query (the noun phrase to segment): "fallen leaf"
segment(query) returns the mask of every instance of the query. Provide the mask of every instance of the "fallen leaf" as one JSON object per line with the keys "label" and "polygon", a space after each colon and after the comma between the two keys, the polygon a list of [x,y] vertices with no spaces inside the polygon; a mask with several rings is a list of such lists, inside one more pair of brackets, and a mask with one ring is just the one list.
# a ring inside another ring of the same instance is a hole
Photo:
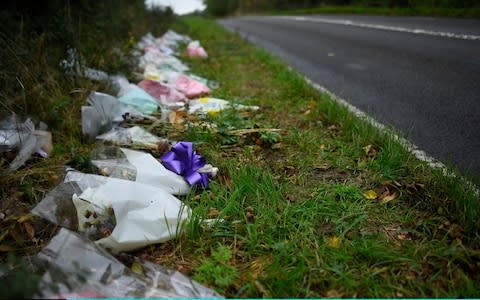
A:
{"label": "fallen leaf", "polygon": [[329,237],[329,239],[327,241],[327,245],[332,248],[339,248],[341,244],[341,240],[340,238],[336,236],[331,236],[333,237]]}
{"label": "fallen leaf", "polygon": [[451,238],[458,239],[462,237],[463,229],[460,225],[454,223],[453,225],[452,223],[448,231],[448,234]]}
{"label": "fallen leaf", "polygon": [[139,262],[135,261],[132,265],[131,268],[133,272],[138,274],[140,275],[144,275],[144,271],[142,266]]}
{"label": "fallen leaf", "polygon": [[369,190],[367,191],[363,194],[365,198],[369,200],[373,200],[377,199],[378,195],[377,194],[374,190]]}
{"label": "fallen leaf", "polygon": [[190,271],[187,267],[183,265],[179,265],[176,269],[177,269],[177,271],[185,275],[188,275]]}
{"label": "fallen leaf", "polygon": [[219,212],[218,209],[214,208],[210,208],[209,212],[207,216],[210,220],[211,219],[215,218],[219,216]]}
{"label": "fallen leaf", "polygon": [[386,181],[381,184],[376,190],[377,194],[380,195],[378,198],[380,201],[380,203],[387,203],[398,198],[399,194],[396,190],[396,186],[394,186],[392,181]]}
{"label": "fallen leaf", "polygon": [[293,166],[292,166],[286,165],[288,166],[284,166],[283,169],[284,174],[288,176],[296,175],[298,172],[298,170]]}
{"label": "fallen leaf", "polygon": [[217,175],[218,180],[221,185],[226,187],[229,188],[232,186],[232,180],[229,174],[220,171]]}
{"label": "fallen leaf", "polygon": [[327,129],[331,131],[339,131],[339,128],[334,124],[327,127]]}
{"label": "fallen leaf", "polygon": [[256,260],[254,260],[250,265],[250,273],[253,278],[256,279],[260,277],[264,271],[265,266],[264,265],[263,261],[262,261],[258,259]]}
{"label": "fallen leaf", "polygon": [[30,223],[26,222],[24,223],[23,224],[25,229],[27,233],[30,238],[30,239],[34,239],[35,232],[34,229]]}
{"label": "fallen leaf", "polygon": [[382,194],[380,198],[380,203],[387,203],[398,198],[398,193],[396,192],[391,192],[393,193],[386,194]]}
{"label": "fallen leaf", "polygon": [[52,183],[57,183],[59,179],[59,176],[53,172],[48,170],[47,175],[48,182],[54,184]]}
{"label": "fallen leaf", "polygon": [[17,219],[18,224],[19,223],[22,223],[27,221],[31,221],[29,220],[33,219],[34,215],[32,214],[26,214],[21,216]]}
{"label": "fallen leaf", "polygon": [[157,143],[155,149],[158,153],[160,155],[162,155],[169,151],[170,146],[169,146],[168,142],[162,141],[161,141]]}
{"label": "fallen leaf", "polygon": [[325,297],[330,298],[342,298],[344,295],[345,294],[337,290],[330,290],[325,293]]}
{"label": "fallen leaf", "polygon": [[373,145],[368,144],[370,145],[368,145],[364,147],[365,153],[368,157],[373,157],[377,155],[377,151],[373,146]]}
{"label": "fallen leaf", "polygon": [[312,108],[316,107],[317,103],[318,102],[313,99],[310,99],[308,103],[308,107],[311,108]]}
{"label": "fallen leaf", "polygon": [[184,122],[185,116],[185,112],[179,111],[172,111],[168,114],[169,122],[172,124],[183,124]]}
{"label": "fallen leaf", "polygon": [[295,202],[296,201],[296,197],[295,195],[291,193],[287,193],[286,195],[286,199],[291,202]]}
{"label": "fallen leaf", "polygon": [[245,209],[245,211],[253,213],[255,212],[253,207],[249,206]]}

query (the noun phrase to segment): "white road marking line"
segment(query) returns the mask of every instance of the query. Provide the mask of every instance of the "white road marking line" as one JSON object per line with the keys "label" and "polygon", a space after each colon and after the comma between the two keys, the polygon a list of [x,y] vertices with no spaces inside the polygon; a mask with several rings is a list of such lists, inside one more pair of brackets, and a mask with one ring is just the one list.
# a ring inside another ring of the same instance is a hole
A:
{"label": "white road marking line", "polygon": [[358,22],[343,19],[333,20],[335,19],[319,18],[308,17],[298,16],[276,16],[275,18],[287,19],[291,20],[316,22],[349,26],[353,26],[358,27],[392,31],[427,35],[444,37],[451,38],[469,40],[480,40],[480,35],[460,34],[452,33],[450,32],[434,31],[417,28],[409,28],[383,25]]}
{"label": "white road marking line", "polygon": [[[376,128],[384,132],[390,131],[386,126],[380,123],[369,116],[364,112],[331,92],[324,87],[312,81],[308,77],[304,76],[305,81],[317,90],[323,93],[327,94],[335,101],[345,107],[358,118],[365,120],[370,124]],[[445,174],[446,172],[446,166],[434,158],[430,156],[425,152],[412,143],[405,139],[400,137],[393,133],[390,133],[394,139],[400,143],[406,150],[414,155],[418,160],[424,161],[428,163],[430,167],[435,168],[441,168]]]}
{"label": "white road marking line", "polygon": [[[307,76],[287,65],[288,69],[298,74],[303,77],[305,81],[315,89],[330,96],[334,101],[345,107],[358,118],[366,121],[376,128],[390,135],[403,146],[405,150],[411,153],[419,160],[427,163],[432,169],[440,169],[444,176],[457,177],[453,172],[448,170],[444,164],[438,160],[430,156],[425,152],[409,141],[400,137],[384,125],[375,120],[364,112],[352,105],[344,99],[336,95],[324,87],[316,83],[309,78]],[[261,48],[282,60],[282,58],[268,50],[265,45],[258,44],[258,40],[255,36],[250,36],[246,33],[237,29],[237,30],[224,25],[228,30],[239,35],[251,44],[256,44],[256,46]],[[478,186],[464,177],[460,175],[460,178],[466,185],[476,196],[480,196],[480,190]]]}
{"label": "white road marking line", "polygon": [[[314,82],[309,78],[297,72],[304,78],[306,82],[312,86],[315,89],[330,96],[335,101],[346,108],[358,118],[364,120],[371,125],[381,131],[384,132],[393,137],[393,139],[401,144],[405,150],[411,153],[419,160],[427,163],[432,169],[440,169],[443,175],[447,177],[457,177],[457,175],[451,171],[440,161],[430,156],[424,151],[420,149],[416,145],[394,133],[384,125],[366,114],[366,113],[349,103],[344,99],[336,95],[324,87]],[[471,190],[476,196],[480,196],[480,189],[472,182],[460,175],[460,178]],[[294,72],[295,70],[290,67],[288,68]]]}

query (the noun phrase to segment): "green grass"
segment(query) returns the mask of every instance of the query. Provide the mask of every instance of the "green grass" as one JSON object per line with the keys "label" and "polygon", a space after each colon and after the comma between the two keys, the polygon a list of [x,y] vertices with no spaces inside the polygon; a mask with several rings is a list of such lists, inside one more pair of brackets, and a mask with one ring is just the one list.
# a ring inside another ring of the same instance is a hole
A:
{"label": "green grass", "polygon": [[401,16],[433,16],[450,17],[473,18],[480,18],[480,7],[464,8],[434,7],[421,6],[403,7],[380,7],[358,6],[354,6],[350,5],[346,6],[339,6],[321,5],[323,6],[301,9],[297,9],[277,11],[271,12],[270,14],[280,15],[301,14],[363,14],[378,15]]}
{"label": "green grass", "polygon": [[[175,24],[175,29],[200,40],[209,53],[207,61],[186,59],[195,73],[219,81],[220,87],[213,96],[261,106],[261,110],[245,117],[231,110],[205,119],[218,125],[217,133],[202,127],[188,127],[184,138],[196,142],[198,151],[221,170],[220,178],[211,182],[210,189],[186,198],[186,202],[193,210],[193,218],[182,238],[153,249],[150,255],[216,289],[228,297],[299,297],[478,297],[479,225],[478,199],[459,177],[446,177],[417,160],[400,145],[390,133],[382,133],[366,122],[358,119],[327,96],[319,93],[277,59],[223,29],[214,22],[200,19],[185,19]],[[274,139],[272,143],[259,143],[260,135],[238,137],[228,134],[230,130],[256,127],[283,129]],[[387,186],[399,196],[385,204],[364,198],[364,191]],[[218,213],[218,221],[208,227],[202,223],[213,210]],[[231,256],[220,262],[215,257],[221,249],[230,249]]]}

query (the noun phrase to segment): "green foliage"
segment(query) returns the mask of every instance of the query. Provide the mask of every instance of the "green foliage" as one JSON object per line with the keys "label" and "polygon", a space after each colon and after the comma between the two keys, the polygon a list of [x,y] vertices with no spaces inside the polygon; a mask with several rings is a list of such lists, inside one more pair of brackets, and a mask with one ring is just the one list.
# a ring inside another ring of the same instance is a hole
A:
{"label": "green foliage", "polygon": [[226,288],[230,286],[235,280],[238,276],[237,271],[235,267],[228,264],[228,262],[232,257],[232,252],[229,248],[222,245],[218,245],[216,249],[211,249],[211,256],[209,259],[205,259],[203,263],[196,270],[196,274],[193,278],[197,281],[215,285],[221,288]]}
{"label": "green foliage", "polygon": [[38,284],[40,282],[41,276],[33,274],[26,261],[13,255],[10,252],[5,262],[6,263],[0,263],[0,294],[3,299],[27,299],[32,297],[40,292]]}
{"label": "green foliage", "polygon": [[239,5],[242,0],[205,0],[206,7],[207,13],[213,16],[224,16],[232,14],[239,8]]}
{"label": "green foliage", "polygon": [[305,0],[301,1],[297,0],[235,0],[231,1],[219,0],[205,0],[207,7],[207,12],[215,16],[223,16],[232,14],[238,11],[241,13],[279,11],[285,10],[300,9],[306,10],[317,7],[331,6],[344,7],[348,6],[370,8],[426,8],[442,8],[461,9],[479,7],[478,1],[472,0],[322,0]]}
{"label": "green foliage", "polygon": [[280,134],[277,132],[264,132],[260,134],[260,140],[264,143],[268,145],[271,145],[277,143],[280,139]]}
{"label": "green foliage", "polygon": [[74,48],[87,66],[111,73],[129,73],[128,57],[120,50],[129,45],[149,31],[156,35],[163,34],[174,19],[172,12],[158,8],[147,9],[143,1],[118,0],[96,1],[91,0],[77,1],[67,1],[53,0],[40,2],[36,1],[22,0],[18,1],[5,1],[0,4],[0,20],[2,27],[0,34],[0,97],[2,105],[0,111],[14,112],[21,115],[29,115],[44,121],[53,128],[65,130],[62,126],[69,122],[63,116],[79,109],[78,103],[73,103],[78,93],[72,95],[72,91],[79,87],[88,88],[92,83],[83,82],[76,76],[65,77],[64,70],[59,67],[60,62],[67,57],[67,49]]}

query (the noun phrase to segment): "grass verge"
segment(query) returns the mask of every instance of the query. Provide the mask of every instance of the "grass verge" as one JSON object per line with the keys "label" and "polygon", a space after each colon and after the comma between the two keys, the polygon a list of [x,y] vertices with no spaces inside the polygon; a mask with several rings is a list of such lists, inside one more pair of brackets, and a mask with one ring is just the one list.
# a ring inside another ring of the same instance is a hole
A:
{"label": "grass verge", "polygon": [[[390,136],[357,119],[327,96],[319,93],[277,59],[223,29],[212,21],[191,18],[175,24],[175,29],[202,41],[210,55],[207,61],[189,60],[192,70],[200,75],[218,80],[221,84],[213,96],[261,106],[261,111],[248,115],[230,111],[207,118],[218,126],[215,132],[206,127],[185,127],[185,139],[196,142],[199,151],[222,170],[218,180],[213,182],[210,189],[184,200],[193,208],[194,218],[183,238],[150,249],[150,256],[197,279],[230,297],[459,297],[478,297],[480,257],[478,238],[478,198],[459,178],[447,177],[417,160]],[[225,134],[229,130],[247,128],[274,128],[282,130],[277,134],[236,136]],[[212,225],[203,227],[201,220],[215,217],[219,220]]]}

